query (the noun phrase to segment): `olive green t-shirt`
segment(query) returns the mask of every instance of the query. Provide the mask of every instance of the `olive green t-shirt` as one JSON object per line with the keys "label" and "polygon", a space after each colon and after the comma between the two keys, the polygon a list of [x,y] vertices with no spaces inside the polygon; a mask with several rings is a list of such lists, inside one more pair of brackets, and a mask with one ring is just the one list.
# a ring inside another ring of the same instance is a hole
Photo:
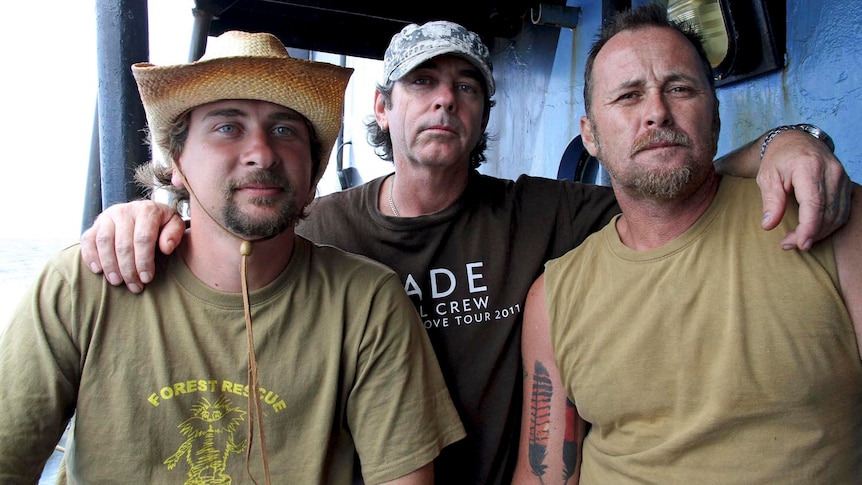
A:
{"label": "olive green t-shirt", "polygon": [[[246,463],[248,425],[247,342],[241,295],[214,291],[196,278],[177,255],[170,257],[156,279],[139,296],[109,285],[84,267],[77,247],[71,247],[49,262],[32,291],[16,312],[0,348],[0,482],[22,482],[37,476],[69,419],[76,413],[65,459],[70,483],[250,483]],[[357,452],[366,481],[375,483],[400,477],[432,461],[444,447],[465,435],[418,317],[395,274],[377,263],[330,248],[320,248],[297,236],[293,257],[281,276],[250,296],[269,467],[274,483],[321,484],[351,483]],[[253,477],[262,484],[261,444],[255,435],[249,460]]]}

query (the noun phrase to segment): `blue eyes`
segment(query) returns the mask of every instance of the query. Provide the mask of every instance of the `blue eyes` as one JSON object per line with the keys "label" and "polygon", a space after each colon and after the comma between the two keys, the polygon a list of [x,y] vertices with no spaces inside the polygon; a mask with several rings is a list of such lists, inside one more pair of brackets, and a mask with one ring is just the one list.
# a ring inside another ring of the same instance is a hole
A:
{"label": "blue eyes", "polygon": [[[272,134],[280,136],[288,136],[297,134],[297,130],[292,127],[283,125],[274,127],[271,131]],[[228,124],[224,124],[216,127],[216,131],[223,134],[234,134],[239,133],[239,129],[236,125]]]}

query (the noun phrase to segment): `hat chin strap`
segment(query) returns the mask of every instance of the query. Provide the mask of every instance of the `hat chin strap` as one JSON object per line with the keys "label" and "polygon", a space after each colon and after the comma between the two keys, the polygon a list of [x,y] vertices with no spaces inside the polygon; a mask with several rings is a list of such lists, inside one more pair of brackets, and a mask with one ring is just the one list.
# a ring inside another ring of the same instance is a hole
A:
{"label": "hat chin strap", "polygon": [[246,463],[247,472],[253,483],[258,485],[252,474],[250,462],[255,424],[256,422],[260,440],[262,464],[264,471],[265,484],[270,485],[271,481],[265,437],[265,433],[262,421],[263,417],[258,373],[252,327],[252,321],[247,273],[247,259],[252,253],[252,243],[267,240],[275,237],[278,233],[251,240],[243,238],[229,230],[209,213],[197,197],[187,179],[178,164],[174,162],[173,167],[177,172],[190,195],[197,203],[203,213],[218,227],[228,234],[240,241],[241,267],[240,265],[241,286],[247,338],[248,366],[248,380],[249,390],[247,407],[250,415],[248,430],[247,434]]}

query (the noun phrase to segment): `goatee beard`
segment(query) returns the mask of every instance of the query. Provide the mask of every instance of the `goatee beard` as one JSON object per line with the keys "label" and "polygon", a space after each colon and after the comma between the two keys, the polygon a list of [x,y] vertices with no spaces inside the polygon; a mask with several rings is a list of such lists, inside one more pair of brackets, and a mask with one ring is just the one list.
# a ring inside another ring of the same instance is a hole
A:
{"label": "goatee beard", "polygon": [[[226,228],[238,236],[248,240],[262,239],[274,236],[283,232],[297,223],[303,215],[303,207],[298,206],[296,190],[287,179],[270,171],[260,171],[242,180],[228,184],[225,193],[225,204],[222,210],[222,215]],[[234,200],[234,194],[238,187],[249,183],[269,185],[280,187],[283,191],[281,197],[256,197],[248,200],[254,205],[261,207],[270,207],[281,204],[277,212],[269,217],[254,219],[244,213]]]}
{"label": "goatee beard", "polygon": [[[614,185],[625,189],[627,193],[637,198],[655,200],[663,200],[667,201],[677,199],[689,191],[691,182],[703,173],[692,163],[686,163],[684,167],[668,168],[646,168],[635,165],[628,168],[628,172],[619,171],[613,166],[605,166],[614,181]],[[683,132],[668,128],[657,128],[650,131],[634,141],[630,150],[630,158],[653,145],[668,143],[678,146],[687,147],[692,147],[691,138]],[[593,128],[597,151],[601,156],[602,150],[602,143],[598,132]]]}
{"label": "goatee beard", "polygon": [[630,186],[635,190],[637,194],[645,198],[661,200],[671,200],[675,199],[685,192],[686,188],[692,180],[693,173],[690,167],[682,167],[680,168],[668,169],[664,170],[654,169],[647,171],[638,171],[629,175]]}

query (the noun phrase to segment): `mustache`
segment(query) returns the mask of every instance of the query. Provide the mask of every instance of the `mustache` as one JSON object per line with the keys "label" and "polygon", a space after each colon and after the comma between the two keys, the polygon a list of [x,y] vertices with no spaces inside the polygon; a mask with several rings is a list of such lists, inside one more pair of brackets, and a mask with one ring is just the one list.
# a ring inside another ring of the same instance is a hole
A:
{"label": "mustache", "polygon": [[630,154],[632,156],[654,145],[668,143],[679,146],[690,147],[692,143],[690,137],[686,134],[680,131],[675,130],[671,128],[659,128],[650,130],[640,138],[636,139],[631,149]]}
{"label": "mustache", "polygon": [[268,170],[259,170],[239,180],[229,182],[228,189],[232,191],[239,189],[241,186],[249,184],[258,184],[278,187],[286,191],[290,185],[289,181],[283,176]]}
{"label": "mustache", "polygon": [[453,129],[453,130],[458,131],[460,130],[462,125],[458,119],[454,117],[444,116],[438,120],[428,121],[419,126],[423,130],[436,126],[441,126]]}

